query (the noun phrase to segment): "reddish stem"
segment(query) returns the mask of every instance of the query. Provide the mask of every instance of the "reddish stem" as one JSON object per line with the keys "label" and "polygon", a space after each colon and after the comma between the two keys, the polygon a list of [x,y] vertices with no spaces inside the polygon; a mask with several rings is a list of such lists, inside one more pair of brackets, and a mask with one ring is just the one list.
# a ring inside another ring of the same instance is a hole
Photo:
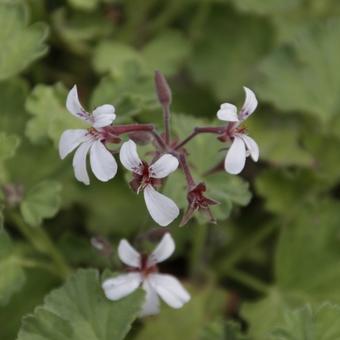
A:
{"label": "reddish stem", "polygon": [[118,135],[126,133],[137,132],[139,131],[152,132],[154,131],[154,125],[152,124],[128,124],[124,125],[118,125],[110,126],[110,132],[114,133],[114,134]]}
{"label": "reddish stem", "polygon": [[220,134],[224,133],[226,128],[224,127],[196,127],[192,133],[186,138],[175,146],[174,150],[177,150],[184,146],[187,143],[197,135],[201,133],[209,133]]}
{"label": "reddish stem", "polygon": [[179,156],[179,160],[180,164],[185,176],[187,183],[188,187],[188,191],[189,191],[196,186],[194,185],[196,185],[192,175],[187,161],[186,156],[183,152]]}

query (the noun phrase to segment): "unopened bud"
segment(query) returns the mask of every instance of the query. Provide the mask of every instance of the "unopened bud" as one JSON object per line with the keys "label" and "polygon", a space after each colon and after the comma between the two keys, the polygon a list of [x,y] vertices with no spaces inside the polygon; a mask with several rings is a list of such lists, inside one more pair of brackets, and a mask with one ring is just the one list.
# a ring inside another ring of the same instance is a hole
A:
{"label": "unopened bud", "polygon": [[160,102],[163,106],[169,106],[171,102],[172,98],[171,90],[164,76],[160,71],[156,71],[155,74],[155,85],[158,98]]}

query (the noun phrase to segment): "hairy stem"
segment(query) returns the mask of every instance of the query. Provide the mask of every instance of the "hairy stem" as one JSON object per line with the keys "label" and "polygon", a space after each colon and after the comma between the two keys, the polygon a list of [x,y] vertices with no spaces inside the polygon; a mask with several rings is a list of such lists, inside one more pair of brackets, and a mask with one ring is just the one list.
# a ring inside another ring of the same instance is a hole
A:
{"label": "hairy stem", "polygon": [[19,214],[13,213],[9,216],[19,230],[27,240],[31,242],[35,249],[49,256],[53,262],[58,273],[62,278],[66,278],[70,274],[71,270],[66,261],[61,253],[51,240],[49,236],[43,228],[39,226],[35,227],[29,227],[23,220]]}
{"label": "hairy stem", "polygon": [[166,145],[169,145],[170,143],[170,110],[169,105],[164,105],[163,108],[163,115],[164,123],[165,141]]}
{"label": "hairy stem", "polygon": [[193,235],[193,242],[191,252],[190,262],[191,264],[190,268],[192,277],[199,277],[202,272],[202,270],[204,267],[204,261],[203,256],[205,253],[206,248],[205,246],[208,229],[207,225],[205,224],[200,225],[198,224],[195,228],[195,232]]}
{"label": "hairy stem", "polygon": [[187,159],[185,154],[181,153],[179,156],[179,161],[182,169],[185,176],[188,187],[188,191],[190,191],[194,186],[195,188],[195,182],[192,175],[188,164]]}
{"label": "hairy stem", "polygon": [[263,282],[249,274],[242,271],[240,271],[236,269],[233,269],[228,272],[228,276],[233,279],[246,286],[260,293],[267,294],[269,290],[269,286]]}

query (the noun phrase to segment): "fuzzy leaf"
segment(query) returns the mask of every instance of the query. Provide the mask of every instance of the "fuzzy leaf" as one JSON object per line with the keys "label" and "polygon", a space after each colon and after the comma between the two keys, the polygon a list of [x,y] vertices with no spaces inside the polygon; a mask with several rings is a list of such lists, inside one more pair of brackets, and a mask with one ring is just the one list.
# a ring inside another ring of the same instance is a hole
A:
{"label": "fuzzy leaf", "polygon": [[46,138],[50,139],[57,145],[61,134],[65,129],[80,128],[84,127],[84,123],[70,114],[66,109],[65,103],[67,91],[61,84],[56,84],[55,86],[37,85],[27,99],[26,106],[27,111],[33,116],[29,121],[26,128],[26,136],[34,143],[42,142]]}
{"label": "fuzzy leaf", "polygon": [[26,6],[16,3],[4,2],[0,2],[0,21],[3,29],[0,32],[0,44],[1,48],[0,55],[0,80],[6,79],[19,73],[35,60],[43,55],[47,52],[47,46],[44,44],[48,34],[48,27],[44,24],[38,23],[28,26],[29,18]]}
{"label": "fuzzy leaf", "polygon": [[340,19],[333,19],[324,24],[320,24],[308,27],[299,32],[290,46],[277,49],[265,60],[261,68],[262,77],[257,86],[260,96],[264,99],[272,103],[282,110],[289,112],[300,111],[312,115],[317,118],[323,123],[330,123],[335,116],[339,114],[339,106],[340,76],[338,71],[340,63],[338,58],[339,50],[338,37],[340,33]]}
{"label": "fuzzy leaf", "polygon": [[176,31],[167,31],[162,33],[161,33],[144,47],[141,53],[145,64],[150,75],[152,75],[155,70],[160,70],[164,74],[169,76],[175,74],[180,67],[189,55],[191,50],[188,40],[184,38],[180,32]]}
{"label": "fuzzy leaf", "polygon": [[325,303],[316,308],[313,308],[309,305],[296,310],[287,310],[284,315],[284,322],[273,331],[271,339],[274,340],[298,340],[302,339],[325,340],[334,340],[340,338],[340,326],[338,321],[340,317],[340,306],[327,303]]}
{"label": "fuzzy leaf", "polygon": [[0,162],[1,162],[9,158],[12,158],[15,154],[16,150],[20,143],[20,141],[19,137],[13,134],[9,134],[2,132],[0,132]]}
{"label": "fuzzy leaf", "polygon": [[61,192],[61,185],[57,182],[49,180],[51,181],[43,181],[36,185],[27,192],[20,206],[21,212],[25,221],[32,226],[37,226],[41,224],[43,219],[52,217],[56,214],[60,207],[61,201],[60,190]]}
{"label": "fuzzy leaf", "polygon": [[195,79],[204,85],[208,85],[218,100],[230,101],[230,98],[236,97],[240,97],[241,89],[251,81],[253,74],[256,65],[269,48],[272,38],[270,26],[265,22],[250,16],[238,16],[228,8],[222,6],[212,11],[207,21],[209,23],[204,29],[201,39],[193,53],[189,66]]}
{"label": "fuzzy leaf", "polygon": [[90,340],[119,340],[124,338],[130,329],[132,322],[136,319],[144,299],[143,291],[139,290],[125,298],[115,302],[107,300],[101,288],[99,276],[97,271],[93,269],[81,269],[68,279],[62,287],[53,291],[46,296],[44,304],[36,309],[33,315],[29,315],[23,319],[22,326],[18,335],[18,340],[47,340],[56,339],[81,340],[85,339]]}

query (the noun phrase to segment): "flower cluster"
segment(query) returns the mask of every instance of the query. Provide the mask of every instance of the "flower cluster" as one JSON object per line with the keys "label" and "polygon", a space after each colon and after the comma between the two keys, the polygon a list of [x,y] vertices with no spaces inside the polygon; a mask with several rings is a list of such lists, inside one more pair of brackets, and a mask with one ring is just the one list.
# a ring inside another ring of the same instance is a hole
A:
{"label": "flower cluster", "polygon": [[[193,132],[181,141],[172,140],[170,128],[170,115],[171,91],[164,77],[160,72],[156,72],[155,77],[156,92],[163,110],[164,132],[159,134],[153,124],[133,124],[121,125],[113,124],[116,117],[115,108],[108,104],[97,107],[92,113],[87,112],[80,103],[76,85],[71,89],[67,97],[66,106],[71,114],[88,124],[88,129],[66,130],[61,136],[59,144],[59,155],[63,159],[74,150],[73,167],[76,179],[89,186],[90,180],[87,169],[87,155],[89,154],[91,170],[98,180],[105,182],[115,177],[118,167],[114,154],[119,151],[119,159],[122,165],[132,173],[130,186],[138,195],[142,191],[148,212],[154,221],[161,226],[167,226],[179,216],[180,210],[172,199],[159,192],[165,179],[179,168],[186,178],[188,207],[181,220],[180,225],[185,225],[197,211],[201,211],[207,215],[210,222],[215,222],[210,206],[218,204],[214,199],[206,197],[205,192],[209,190],[204,182],[196,183],[192,175],[188,159],[188,152],[184,146],[201,133],[213,134],[229,147],[224,160],[224,170],[230,174],[236,175],[243,171],[248,155],[256,162],[259,157],[259,149],[257,143],[247,135],[243,123],[256,109],[258,102],[253,91],[245,87],[245,100],[241,110],[231,103],[222,103],[216,117],[224,123],[220,126],[194,127]],[[126,240],[122,240],[118,249],[120,260],[129,266],[129,273],[105,281],[103,286],[106,296],[112,300],[120,299],[133,291],[141,285],[146,292],[146,300],[142,314],[155,314],[159,307],[159,296],[172,307],[179,308],[190,299],[189,295],[176,279],[168,275],[157,274],[157,264],[170,256],[174,250],[175,246],[170,234],[166,234],[159,245],[149,257],[138,254]],[[147,141],[155,147],[150,154],[151,162],[140,158],[136,145],[146,137]],[[128,135],[129,139],[124,141],[124,137]]]}

